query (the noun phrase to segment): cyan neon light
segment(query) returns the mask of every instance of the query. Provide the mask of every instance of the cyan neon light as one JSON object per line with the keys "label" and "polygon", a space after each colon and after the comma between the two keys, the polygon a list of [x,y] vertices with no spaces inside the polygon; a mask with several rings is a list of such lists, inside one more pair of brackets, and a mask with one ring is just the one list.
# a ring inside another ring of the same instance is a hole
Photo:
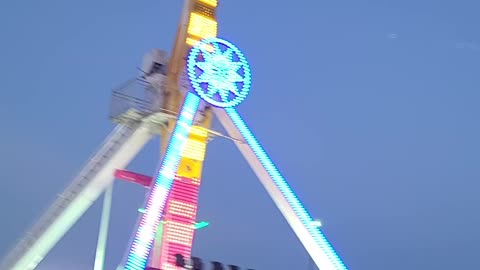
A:
{"label": "cyan neon light", "polygon": [[145,213],[141,217],[140,223],[129,251],[124,270],[144,270],[146,266],[148,258],[152,245],[167,199],[170,190],[181,158],[182,151],[191,129],[195,114],[199,106],[200,98],[192,93],[188,93],[180,113],[163,160],[155,183],[150,192],[145,209]]}
{"label": "cyan neon light", "polygon": [[241,117],[234,108],[225,108],[225,110],[244,138],[274,182],[297,215],[303,224],[307,229],[316,243],[331,262],[327,264],[333,266],[335,270],[347,270],[347,268],[337,254],[323,234],[315,223],[311,216],[300,201],[286,181],[255,137],[249,129]]}
{"label": "cyan neon light", "polygon": [[234,45],[227,41],[215,37],[200,40],[192,49],[188,57],[187,66],[189,78],[192,86],[199,96],[212,105],[220,107],[232,107],[237,105],[244,100],[250,91],[251,83],[251,73],[250,68],[246,59],[242,52]]}

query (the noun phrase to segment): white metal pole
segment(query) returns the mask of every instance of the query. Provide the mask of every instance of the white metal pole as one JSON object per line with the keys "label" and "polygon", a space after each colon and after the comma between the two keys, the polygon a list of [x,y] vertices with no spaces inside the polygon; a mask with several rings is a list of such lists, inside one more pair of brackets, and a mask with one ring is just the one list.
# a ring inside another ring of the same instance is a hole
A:
{"label": "white metal pole", "polygon": [[110,217],[113,189],[113,182],[106,190],[104,194],[103,206],[102,211],[99,232],[94,266],[94,270],[103,270],[105,261],[107,240],[108,240],[108,232]]}

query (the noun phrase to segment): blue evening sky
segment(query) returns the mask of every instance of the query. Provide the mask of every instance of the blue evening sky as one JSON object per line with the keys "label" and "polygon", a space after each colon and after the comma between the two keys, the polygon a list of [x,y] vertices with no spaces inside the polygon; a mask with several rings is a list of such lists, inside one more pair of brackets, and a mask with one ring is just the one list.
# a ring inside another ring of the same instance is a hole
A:
{"label": "blue evening sky", "polygon": [[[219,35],[237,44],[244,52],[251,63],[254,79],[251,95],[238,109],[312,214],[323,221],[325,233],[350,269],[380,270],[427,269],[480,269],[478,257],[480,237],[480,106],[480,3],[476,0],[409,0],[263,1],[246,0],[242,1],[222,1],[219,10]],[[0,2],[0,113],[2,117],[0,148],[0,213],[0,255],[4,254],[64,188],[113,127],[108,118],[111,89],[135,75],[145,53],[153,47],[171,49],[182,4],[181,0],[103,1],[18,0]],[[194,254],[208,260],[215,260],[261,270],[307,270],[308,259],[305,251],[232,143],[223,139],[215,139],[209,146],[200,198],[199,219],[210,221],[211,225],[197,234]],[[40,265],[39,270],[74,269],[92,269],[101,205],[98,201]],[[125,252],[144,193],[143,189],[132,184],[116,182],[106,269],[113,269]],[[128,169],[152,175],[158,158],[158,141],[153,141]]]}

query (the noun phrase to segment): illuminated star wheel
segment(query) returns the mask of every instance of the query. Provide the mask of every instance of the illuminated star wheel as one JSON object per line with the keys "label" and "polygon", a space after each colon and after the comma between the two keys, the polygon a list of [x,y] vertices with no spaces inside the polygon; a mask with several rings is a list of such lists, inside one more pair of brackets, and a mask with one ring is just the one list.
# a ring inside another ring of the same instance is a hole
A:
{"label": "illuminated star wheel", "polygon": [[236,106],[245,99],[250,90],[251,82],[251,73],[250,68],[246,59],[242,52],[230,42],[217,38],[208,38],[198,42],[192,49],[189,55],[187,65],[189,78],[192,86],[199,96],[212,105],[223,108]]}

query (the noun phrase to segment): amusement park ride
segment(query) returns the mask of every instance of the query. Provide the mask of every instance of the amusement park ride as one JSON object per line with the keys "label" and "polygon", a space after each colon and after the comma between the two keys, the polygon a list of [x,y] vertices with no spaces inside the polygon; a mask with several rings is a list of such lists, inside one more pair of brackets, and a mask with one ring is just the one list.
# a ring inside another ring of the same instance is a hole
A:
{"label": "amusement park ride", "polygon": [[[112,118],[118,124],[98,151],[68,187],[41,218],[0,264],[1,270],[34,270],[47,254],[99,197],[105,192],[104,203],[96,261],[94,270],[103,270],[104,252],[110,203],[111,187],[116,177],[140,184],[148,188],[145,204],[145,211],[141,214],[127,254],[121,268],[126,270],[155,269],[181,269],[175,264],[178,254],[190,259],[196,221],[198,194],[206,146],[211,137],[219,134],[210,129],[213,115],[216,116],[247,161],[317,266],[322,270],[343,270],[347,269],[248,127],[234,107],[244,100],[249,92],[251,84],[251,73],[247,60],[240,50],[230,42],[217,38],[216,10],[218,5],[217,0],[185,0],[173,50],[169,59],[164,51],[154,49],[145,59],[141,75],[142,87],[149,96],[149,101],[137,100],[119,90],[113,93],[114,98],[126,100],[135,105],[120,109]],[[154,179],[124,170],[143,146],[155,135],[160,135],[162,139],[161,148],[162,158]]]}

